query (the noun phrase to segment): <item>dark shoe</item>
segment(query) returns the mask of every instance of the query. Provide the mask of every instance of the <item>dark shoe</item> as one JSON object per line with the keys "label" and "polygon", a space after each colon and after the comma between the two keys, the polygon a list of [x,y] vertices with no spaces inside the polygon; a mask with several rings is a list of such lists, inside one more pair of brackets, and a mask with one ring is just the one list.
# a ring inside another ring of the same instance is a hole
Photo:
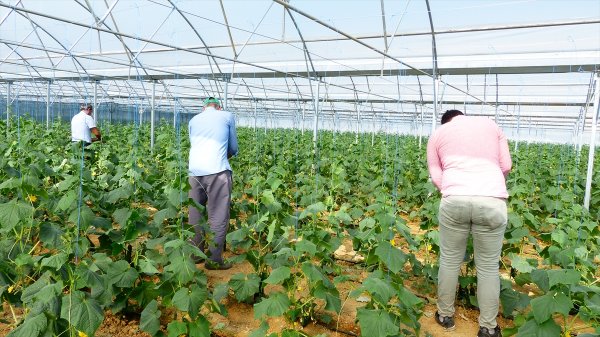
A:
{"label": "dark shoe", "polygon": [[445,331],[452,331],[456,329],[456,328],[453,317],[446,317],[440,316],[438,312],[436,310],[435,316],[435,320],[439,325],[443,327]]}
{"label": "dark shoe", "polygon": [[501,330],[498,325],[493,329],[486,328],[484,327],[480,327],[477,337],[502,337],[501,332]]}
{"label": "dark shoe", "polygon": [[232,268],[232,264],[230,263],[222,262],[220,263],[209,260],[205,262],[205,268],[209,270],[226,270]]}

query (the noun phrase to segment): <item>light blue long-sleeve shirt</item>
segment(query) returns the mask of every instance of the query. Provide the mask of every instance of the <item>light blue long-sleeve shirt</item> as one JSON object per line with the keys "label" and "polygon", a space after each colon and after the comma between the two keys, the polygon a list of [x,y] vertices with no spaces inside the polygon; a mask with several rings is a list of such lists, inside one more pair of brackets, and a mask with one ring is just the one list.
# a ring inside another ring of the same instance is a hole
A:
{"label": "light blue long-sleeve shirt", "polygon": [[227,170],[232,171],[228,158],[237,154],[238,150],[237,136],[235,126],[235,121],[232,113],[224,110],[217,110],[212,107],[206,107],[204,111],[198,114],[191,119],[188,126],[191,146],[189,156],[189,176],[204,176],[219,173]]}

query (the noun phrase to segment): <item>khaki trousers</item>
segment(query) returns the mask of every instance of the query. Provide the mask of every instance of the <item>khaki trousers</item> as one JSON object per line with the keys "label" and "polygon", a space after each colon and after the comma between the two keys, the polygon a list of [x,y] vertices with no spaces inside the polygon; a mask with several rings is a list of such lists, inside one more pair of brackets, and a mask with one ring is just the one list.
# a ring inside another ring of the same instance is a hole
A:
{"label": "khaki trousers", "polygon": [[474,254],[477,276],[477,299],[480,311],[479,326],[494,329],[497,325],[496,318],[498,313],[500,288],[499,263],[503,240],[507,222],[507,208],[506,201],[500,198],[476,196],[447,196],[442,198],[439,209],[440,265],[438,277],[438,311],[441,316],[453,316],[455,311],[454,307],[459,273],[464,257],[469,234],[473,235]]}

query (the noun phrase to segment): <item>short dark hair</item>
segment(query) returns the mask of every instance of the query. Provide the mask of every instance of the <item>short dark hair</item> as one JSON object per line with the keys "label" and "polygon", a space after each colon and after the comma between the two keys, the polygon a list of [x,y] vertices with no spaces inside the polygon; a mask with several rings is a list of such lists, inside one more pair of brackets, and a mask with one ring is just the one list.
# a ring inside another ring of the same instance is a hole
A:
{"label": "short dark hair", "polygon": [[452,109],[454,110],[448,110],[442,115],[441,122],[442,125],[448,122],[449,122],[455,117],[459,115],[464,115],[461,111]]}
{"label": "short dark hair", "polygon": [[93,106],[90,104],[85,104],[81,106],[81,109],[84,110],[93,110]]}

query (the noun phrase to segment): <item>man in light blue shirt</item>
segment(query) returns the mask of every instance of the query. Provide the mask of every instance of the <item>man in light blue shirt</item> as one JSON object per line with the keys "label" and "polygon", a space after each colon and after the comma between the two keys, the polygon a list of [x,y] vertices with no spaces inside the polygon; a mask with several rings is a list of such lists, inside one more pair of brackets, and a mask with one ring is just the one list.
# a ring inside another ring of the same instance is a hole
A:
{"label": "man in light blue shirt", "polygon": [[[209,259],[204,266],[208,269],[222,270],[231,268],[231,264],[224,262],[222,255],[225,247],[225,239],[229,223],[232,185],[232,170],[228,160],[238,152],[237,136],[235,128],[235,121],[232,113],[221,109],[220,101],[210,96],[204,102],[204,110],[192,118],[189,123],[189,134],[191,146],[189,156],[189,178],[190,188],[189,197],[198,203],[206,207],[210,229],[214,235],[213,242],[208,243]],[[200,211],[192,205],[189,209],[189,224],[194,227],[195,235],[192,242],[204,252],[206,247],[205,240],[206,233],[204,228],[199,222],[201,215]]]}

